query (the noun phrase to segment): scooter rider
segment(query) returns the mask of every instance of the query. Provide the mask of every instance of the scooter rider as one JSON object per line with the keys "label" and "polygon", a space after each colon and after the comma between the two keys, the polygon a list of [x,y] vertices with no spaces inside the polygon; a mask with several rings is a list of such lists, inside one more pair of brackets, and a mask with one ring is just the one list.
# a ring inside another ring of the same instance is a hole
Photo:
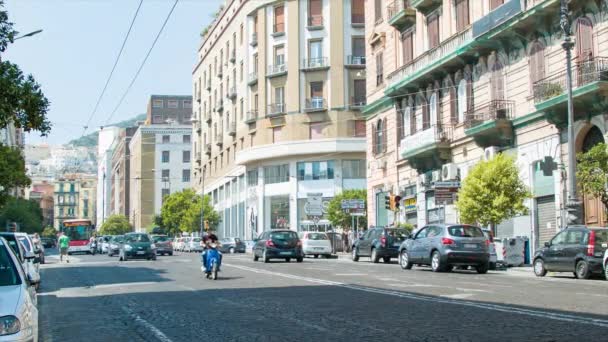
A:
{"label": "scooter rider", "polygon": [[[219,240],[217,236],[212,232],[209,232],[209,233],[203,236],[201,244],[203,245],[204,249],[202,253],[201,254],[201,260],[205,269],[207,269],[206,260],[207,253],[209,248],[211,244],[215,244],[217,246],[219,245],[218,240]],[[221,264],[222,258],[222,253],[218,251],[220,264]]]}

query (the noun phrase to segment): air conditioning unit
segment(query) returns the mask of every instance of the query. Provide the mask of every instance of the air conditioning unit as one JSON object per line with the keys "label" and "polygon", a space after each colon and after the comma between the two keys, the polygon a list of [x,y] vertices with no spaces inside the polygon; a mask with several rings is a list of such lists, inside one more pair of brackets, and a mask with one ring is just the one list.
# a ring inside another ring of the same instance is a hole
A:
{"label": "air conditioning unit", "polygon": [[383,170],[386,169],[387,165],[387,164],[386,160],[381,159],[376,161],[376,168],[379,169]]}
{"label": "air conditioning unit", "polygon": [[487,161],[491,160],[495,156],[500,152],[499,148],[496,146],[491,146],[484,149],[484,160]]}
{"label": "air conditioning unit", "polygon": [[427,174],[422,174],[418,176],[418,179],[417,186],[419,192],[422,189],[426,188],[428,181],[426,175]]}
{"label": "air conditioning unit", "polygon": [[432,172],[432,177],[431,181],[434,182],[442,181],[441,180],[441,172],[437,170]]}
{"label": "air conditioning unit", "polygon": [[458,168],[456,164],[452,163],[447,163],[442,166],[441,178],[444,180],[456,180],[458,177]]}

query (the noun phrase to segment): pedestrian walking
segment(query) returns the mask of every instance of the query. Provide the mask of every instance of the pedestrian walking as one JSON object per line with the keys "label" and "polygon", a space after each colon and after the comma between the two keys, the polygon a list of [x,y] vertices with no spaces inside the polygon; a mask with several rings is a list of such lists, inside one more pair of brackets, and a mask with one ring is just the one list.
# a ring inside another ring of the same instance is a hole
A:
{"label": "pedestrian walking", "polygon": [[347,252],[351,253],[351,248],[354,242],[355,238],[354,234],[355,234],[353,230],[351,230],[353,229],[349,230],[347,238]]}
{"label": "pedestrian walking", "polygon": [[63,262],[64,256],[65,256],[66,263],[69,263],[69,256],[68,252],[69,246],[69,242],[70,240],[68,236],[63,233],[60,233],[59,242],[58,240],[60,251],[60,262]]}

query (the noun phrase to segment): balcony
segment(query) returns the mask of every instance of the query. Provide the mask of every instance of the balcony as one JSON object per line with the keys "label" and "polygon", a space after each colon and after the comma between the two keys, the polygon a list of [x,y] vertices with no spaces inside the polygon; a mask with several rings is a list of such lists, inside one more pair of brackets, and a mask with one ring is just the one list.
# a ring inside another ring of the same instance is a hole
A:
{"label": "balcony", "polygon": [[366,57],[364,56],[359,56],[349,55],[348,54],[347,59],[345,66],[348,68],[358,68],[362,69],[365,68],[366,62]]}
{"label": "balcony", "polygon": [[204,153],[207,155],[211,155],[212,147],[213,146],[209,143],[207,143],[206,145],[205,143]]}
{"label": "balcony", "polygon": [[282,76],[287,74],[286,64],[282,62],[282,64],[269,65],[268,68],[268,72],[266,76],[266,77],[270,78],[275,77]]}
{"label": "balcony", "polygon": [[307,29],[310,30],[319,30],[323,29],[323,16],[321,15],[312,15],[308,17],[307,25]]}
{"label": "balcony", "polygon": [[349,109],[358,111],[362,109],[367,103],[366,98],[365,96],[354,96],[350,98],[349,107]]}
{"label": "balcony", "polygon": [[223,106],[223,100],[221,99],[220,98],[217,102],[215,107],[215,111],[219,112],[223,112],[224,107]]}
{"label": "balcony", "polygon": [[285,104],[283,103],[276,103],[272,104],[269,104],[266,116],[267,118],[271,118],[281,116],[286,114],[285,109]]}
{"label": "balcony", "polygon": [[236,134],[236,123],[237,122],[233,121],[228,125],[228,135],[231,136],[235,136]]}
{"label": "balcony", "polygon": [[495,146],[510,146],[513,142],[513,126],[511,121],[514,117],[515,109],[515,102],[507,100],[493,100],[485,104],[480,105],[465,113],[465,135],[472,136],[477,144],[482,147]]}
{"label": "balcony", "polygon": [[362,14],[353,14],[355,13],[351,14],[351,27],[356,28],[364,28],[365,26],[365,16]]}
{"label": "balcony", "polygon": [[236,61],[236,51],[237,50],[233,49],[230,54],[230,56],[229,61],[234,64]]}
{"label": "balcony", "polygon": [[396,28],[397,30],[402,31],[414,25],[416,21],[416,10],[410,6],[410,0],[395,0],[387,6],[388,20],[388,24]]}
{"label": "balcony", "polygon": [[[575,120],[586,118],[604,112],[607,106],[604,99],[608,92],[608,58],[604,57],[596,57],[588,61],[574,63],[572,70],[572,82]],[[546,78],[537,82],[533,86],[534,101],[536,109],[545,113],[547,120],[552,123],[559,126],[563,126],[567,124],[567,111],[566,74],[565,71],[560,73]]]}
{"label": "balcony", "polygon": [[258,80],[258,74],[256,70],[248,75],[248,84],[249,86],[253,86],[253,85],[257,84]]}
{"label": "balcony", "polygon": [[306,71],[308,71],[325,70],[329,68],[328,59],[327,57],[315,57],[313,58],[303,59],[302,64],[301,70]]}
{"label": "balcony", "polygon": [[209,124],[212,122],[212,116],[210,112],[208,112],[204,114],[204,121]]}
{"label": "balcony", "polygon": [[412,132],[407,132],[405,137],[401,140],[399,152],[402,158],[407,159],[411,166],[420,172],[424,172],[438,168],[451,158],[450,145],[453,130],[451,126],[441,125],[423,125],[423,127]]}
{"label": "balcony", "polygon": [[257,46],[258,43],[257,34],[256,32],[253,32],[251,38],[250,46],[251,45],[253,47]]}
{"label": "balcony", "polygon": [[232,100],[236,99],[237,95],[237,90],[235,85],[228,90],[227,97]]}
{"label": "balcony", "polygon": [[221,147],[223,144],[223,135],[222,133],[218,133],[216,136],[216,146],[217,146]]}
{"label": "balcony", "polygon": [[442,2],[442,0],[411,0],[411,7],[425,14],[438,7]]}
{"label": "balcony", "polygon": [[327,103],[325,99],[320,97],[313,97],[315,98],[305,100],[305,104],[304,111],[308,113],[327,111]]}
{"label": "balcony", "polygon": [[256,122],[258,117],[258,110],[254,109],[254,110],[247,111],[246,116],[244,122],[247,124],[251,124]]}

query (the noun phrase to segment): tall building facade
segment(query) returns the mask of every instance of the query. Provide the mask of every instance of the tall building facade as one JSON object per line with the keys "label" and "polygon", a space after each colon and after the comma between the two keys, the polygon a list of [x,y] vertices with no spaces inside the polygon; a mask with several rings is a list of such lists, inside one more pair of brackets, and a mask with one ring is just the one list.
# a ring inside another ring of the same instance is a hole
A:
{"label": "tall building facade", "polygon": [[149,125],[163,125],[173,123],[184,125],[190,125],[192,113],[192,96],[186,95],[152,95],[148,102],[146,124]]}
{"label": "tall building facade", "polygon": [[111,184],[111,196],[110,200],[111,206],[110,214],[120,214],[128,217],[130,212],[129,206],[130,202],[130,154],[129,145],[132,137],[138,128],[136,127],[129,127],[120,130],[113,151],[111,165],[112,163]]}
{"label": "tall building facade", "polygon": [[54,227],[57,229],[61,228],[63,221],[67,219],[90,219],[95,225],[96,221],[96,199],[97,183],[95,175],[73,174],[66,174],[56,180],[54,191]]}
{"label": "tall building facade", "polygon": [[262,231],[275,228],[288,228],[293,230],[330,229],[325,211],[309,205],[309,198],[321,197],[324,204],[344,189],[365,189],[365,122],[360,110],[365,104],[365,53],[364,0],[246,1],[229,1],[216,20],[208,29],[198,50],[198,61],[193,73],[196,124],[193,128],[197,138],[194,144],[196,167],[193,174],[197,191],[210,195],[221,217],[218,233],[222,236],[233,236],[250,239]]}
{"label": "tall building facade", "polygon": [[[436,222],[458,222],[458,215],[453,204],[435,198],[434,182],[463,180],[472,166],[499,153],[507,153],[516,157],[520,177],[534,195],[527,203],[529,215],[514,218],[500,224],[497,229],[498,237],[524,236],[530,238],[532,250],[547,241],[565,224],[566,174],[567,153],[566,116],[567,111],[565,53],[561,45],[564,38],[560,25],[559,0],[422,0],[400,1],[371,0],[366,2],[366,24],[368,74],[366,107],[369,169],[368,180],[369,223],[379,225],[391,224],[393,213],[384,209],[384,196],[389,193],[400,194],[404,199],[397,219],[421,226]],[[575,1],[568,3],[575,45],[572,52],[576,146],[576,153],[586,151],[597,143],[606,141],[607,121],[603,76],[608,68],[603,52],[608,50],[606,29],[608,10],[604,1]],[[586,224],[603,224],[607,220],[598,200],[581,194],[584,199]]]}
{"label": "tall building facade", "polygon": [[119,129],[118,127],[102,127],[98,134],[97,169],[97,191],[96,195],[97,211],[97,221],[100,227],[105,220],[111,213],[111,200],[112,159],[113,151],[116,145],[115,141],[118,139]]}
{"label": "tall building facade", "polygon": [[54,192],[55,188],[53,184],[45,180],[41,181],[33,181],[31,187],[30,185],[29,193],[27,197],[38,202],[42,212],[44,226],[54,226],[54,220],[53,218],[54,214]]}

